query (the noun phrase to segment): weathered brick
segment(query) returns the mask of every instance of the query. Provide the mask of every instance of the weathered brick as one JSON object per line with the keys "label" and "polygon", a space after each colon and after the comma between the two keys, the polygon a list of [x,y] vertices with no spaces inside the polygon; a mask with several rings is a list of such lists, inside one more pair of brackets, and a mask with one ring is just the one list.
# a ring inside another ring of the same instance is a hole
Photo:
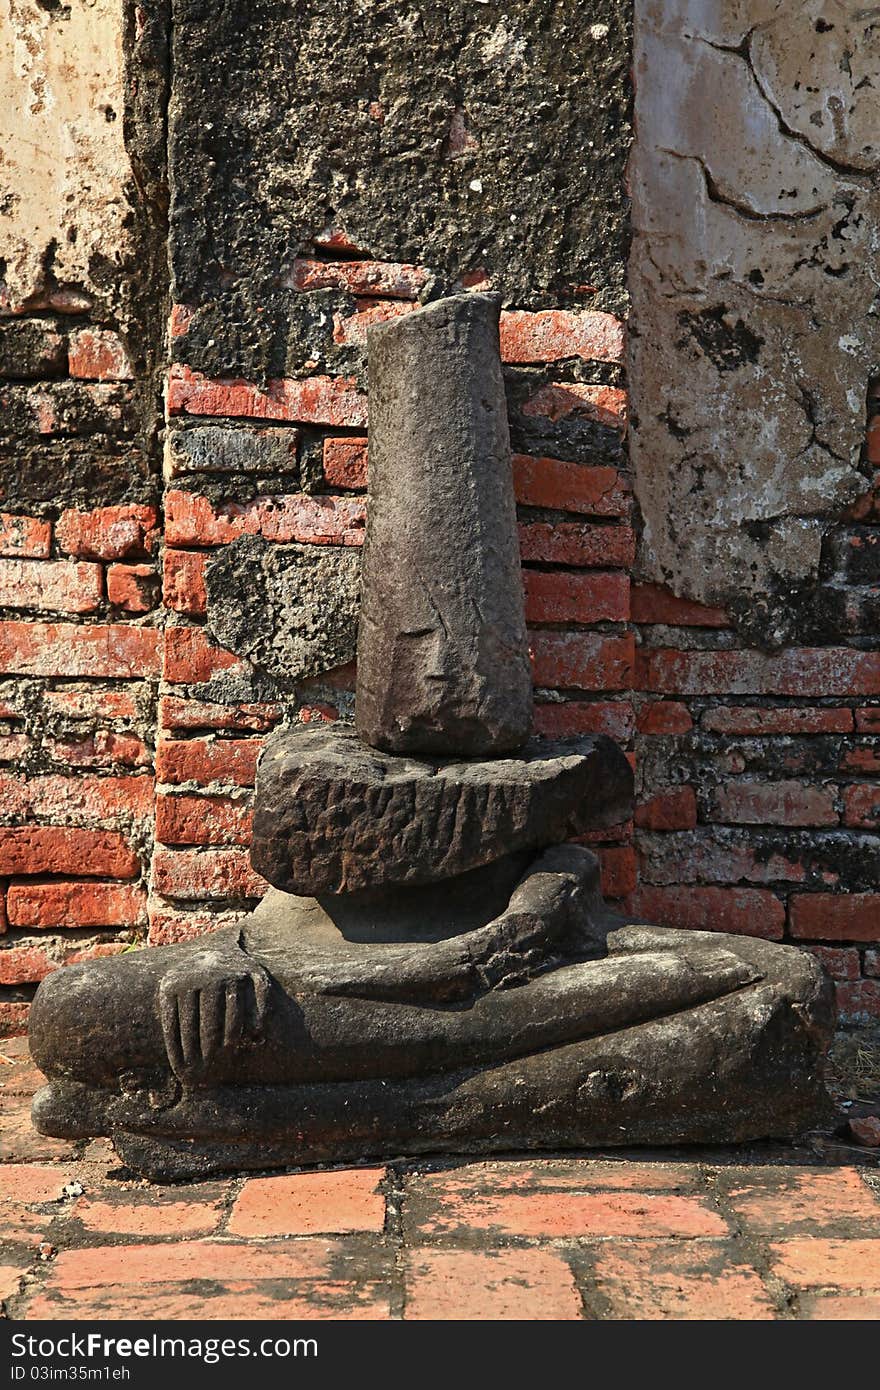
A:
{"label": "weathered brick", "polygon": [[69,341],[69,372],[71,377],[99,381],[123,381],[132,379],[134,374],[131,361],[124,343],[117,334],[109,330],[84,328],[71,333]]}
{"label": "weathered brick", "polygon": [[880,951],[876,950],[870,950],[865,952],[864,966],[865,974],[871,977],[876,977],[880,976]]}
{"label": "weathered brick", "polygon": [[0,875],[79,874],[100,877],[132,878],[140,871],[137,856],[119,832],[66,827],[20,826],[0,828]]}
{"label": "weathered brick", "polygon": [[632,636],[608,637],[596,634],[538,631],[530,634],[534,682],[539,686],[604,691],[630,688],[634,654],[634,640]]}
{"label": "weathered brick", "polygon": [[[28,1027],[29,1003],[10,1000],[0,1000],[0,1037],[7,1038],[26,1036]],[[4,1115],[4,1125],[6,1129],[5,1152],[9,1157],[28,1156],[36,1156],[28,1144],[21,1146],[14,1141],[20,1136],[11,1134],[9,1127],[9,1115]],[[52,1144],[57,1141],[46,1140],[45,1146],[50,1152],[40,1152],[39,1156],[53,1157]],[[29,1127],[29,1105],[27,1111],[22,1119]],[[38,1141],[36,1147],[41,1150],[42,1146]],[[23,1124],[19,1120],[19,1124],[23,1129]]]}
{"label": "weathered brick", "polygon": [[237,739],[204,737],[189,739],[159,739],[156,752],[156,774],[159,781],[170,783],[181,783],[192,781],[205,785],[215,781],[228,782],[247,787],[253,786],[258,758],[263,745],[262,738]]}
{"label": "weathered brick", "polygon": [[129,613],[145,613],[156,607],[158,595],[158,580],[154,567],[144,564],[127,564],[115,563],[108,566],[107,574],[107,596],[110,604]]}
{"label": "weathered brick", "polygon": [[195,616],[205,615],[207,608],[207,597],[204,574],[208,556],[202,552],[180,551],[166,548],[163,559],[163,601],[165,606],[179,612]]}
{"label": "weathered brick", "polygon": [[380,296],[415,300],[428,281],[430,273],[423,267],[411,264],[369,260],[322,261],[312,258],[300,257],[295,260],[290,283],[292,288],[302,291],[311,291],[321,289],[339,289],[356,296]]}
{"label": "weathered brick", "polygon": [[549,1238],[608,1237],[626,1238],[718,1236],[728,1235],[727,1225],[707,1198],[667,1192],[657,1193],[624,1190],[575,1192],[563,1190],[513,1191],[486,1189],[476,1191],[462,1190],[453,1182],[447,1188],[440,1173],[434,1183],[423,1178],[411,1180],[410,1239],[425,1235],[459,1238],[463,1234],[478,1231],[495,1240],[506,1235]]}
{"label": "weathered brick", "polygon": [[385,1222],[385,1200],[378,1188],[386,1173],[383,1168],[360,1168],[326,1172],[305,1173],[248,1179],[234,1204],[228,1229],[231,1235],[258,1237],[366,1232],[381,1233]]}
{"label": "weathered brick", "polygon": [[880,520],[880,472],[875,472],[871,481],[871,485],[844,514],[845,519],[855,522],[875,522]]}
{"label": "weathered brick", "polygon": [[298,443],[302,433],[294,426],[263,426],[208,423],[180,428],[172,428],[167,431],[165,465],[167,476],[173,477],[191,473],[250,474],[258,475],[289,474],[298,477]]}
{"label": "weathered brick", "polygon": [[611,826],[591,830],[573,839],[575,843],[593,847],[599,845],[613,843],[616,847],[620,841],[632,841],[634,826],[632,818]]}
{"label": "weathered brick", "polygon": [[60,381],[23,385],[2,383],[2,407],[15,422],[16,433],[22,441],[29,436],[34,439],[82,437],[97,432],[119,438],[129,436],[136,427],[133,392],[129,386],[118,383],[86,383],[79,381]]}
{"label": "weathered brick", "polygon": [[880,1238],[849,1238],[799,1237],[770,1244],[771,1268],[777,1277],[796,1288],[880,1289]]}
{"label": "weathered brick", "polygon": [[304,724],[326,722],[334,722],[340,717],[338,708],[331,704],[323,702],[317,703],[300,705],[297,711],[297,721]]}
{"label": "weathered brick", "polygon": [[588,571],[580,573],[553,571],[525,570],[523,574],[527,621],[535,623],[561,623],[574,622],[587,624],[605,621],[626,622],[629,616],[629,576],[619,571]]}
{"label": "weathered brick", "polygon": [[642,886],[627,899],[627,907],[631,913],[662,926],[735,933],[777,940],[784,936],[785,908],[779,898],[771,892],[759,889],[738,887],[726,888],[687,885],[666,888]]}
{"label": "weathered brick", "polygon": [[168,729],[182,728],[187,729],[209,728],[266,732],[281,718],[283,711],[279,705],[269,704],[224,704],[184,699],[176,696],[162,696],[159,702],[159,726]]}
{"label": "weathered brick", "polygon": [[146,895],[142,886],[116,883],[90,883],[79,879],[46,883],[10,883],[7,901],[10,925],[30,929],[105,927],[133,927],[146,922]]}
{"label": "weathered brick", "polygon": [[840,766],[842,770],[869,774],[873,773],[880,774],[880,741],[877,741],[846,750],[840,759]]}
{"label": "weathered brick", "polygon": [[18,732],[0,735],[0,762],[18,762],[26,757],[32,746],[31,738],[25,733]]}
{"label": "weathered brick", "polygon": [[366,437],[344,437],[340,438],[328,437],[323,442],[323,473],[328,486],[346,489],[366,489],[368,478],[368,442]]}
{"label": "weathered brick", "polygon": [[636,807],[635,814],[635,823],[637,827],[658,831],[668,830],[691,829],[697,825],[697,809],[694,789],[689,786],[681,786],[657,792],[646,802]]}
{"label": "weathered brick", "polygon": [[848,826],[880,829],[880,782],[850,785],[844,788],[844,808],[843,823]]}
{"label": "weathered brick", "polygon": [[0,606],[67,613],[82,613],[91,612],[98,608],[103,598],[103,576],[101,565],[68,561],[0,559]]}
{"label": "weathered brick", "polygon": [[810,948],[813,955],[820,961],[831,976],[836,980],[853,980],[861,977],[859,951],[855,948],[838,948],[815,946]]}
{"label": "weathered brick", "polygon": [[553,423],[574,416],[605,425],[622,431],[626,423],[627,393],[620,388],[611,386],[579,383],[560,383],[542,386],[523,404],[522,413],[528,417],[541,417]]}
{"label": "weathered brick", "polygon": [[164,896],[175,899],[208,901],[216,899],[237,898],[261,898],[269,886],[251,867],[248,853],[245,849],[231,848],[205,850],[169,849],[160,846],[155,852],[153,860],[153,888]]}
{"label": "weathered brick", "polygon": [[637,729],[640,734],[651,735],[677,735],[689,732],[693,727],[693,720],[688,707],[679,702],[662,700],[641,705],[637,715]]}
{"label": "weathered brick", "polygon": [[836,987],[836,998],[840,1020],[843,1024],[858,1025],[868,1025],[880,1020],[880,979],[863,979],[858,981],[848,982],[839,982]]}
{"label": "weathered brick", "polygon": [[790,901],[790,933],[796,938],[816,940],[844,940],[873,942],[880,941],[880,892],[839,895],[826,893],[797,894]]}
{"label": "weathered brick", "polygon": [[350,315],[334,314],[334,323],[333,339],[336,344],[347,346],[366,347],[368,330],[373,326],[407,314],[418,308],[415,304],[398,300],[362,300],[357,312]]}
{"label": "weathered brick", "polygon": [[157,524],[157,514],[152,507],[136,504],[102,507],[89,512],[70,509],[63,511],[56,525],[56,537],[62,550],[73,555],[102,560],[117,560],[148,555],[154,544],[154,531]]}
{"label": "weathered brick", "polygon": [[601,1317],[616,1320],[774,1320],[776,1309],[759,1275],[747,1261],[736,1241],[700,1240],[668,1240],[604,1243],[596,1249],[592,1276],[601,1301]]}
{"label": "weathered brick", "polygon": [[601,847],[597,850],[600,863],[601,890],[605,897],[615,899],[624,898],[635,890],[638,877],[638,863],[635,850],[630,846],[623,847]]}
{"label": "weathered brick", "polygon": [[293,1279],[336,1278],[345,1246],[326,1240],[305,1239],[298,1241],[267,1241],[260,1243],[221,1241],[183,1241],[164,1244],[159,1251],[154,1243],[139,1245],[111,1245],[60,1251],[52,1269],[52,1281],[58,1288],[91,1290],[102,1286],[149,1285],[159,1279],[163,1282],[189,1283],[208,1278],[223,1283],[253,1280],[279,1281]]}
{"label": "weathered brick", "polygon": [[159,795],[156,801],[156,839],[167,845],[250,845],[253,814],[248,803],[228,797],[210,797],[191,795]]}
{"label": "weathered brick", "polygon": [[51,551],[51,523],[36,518],[8,513],[0,513],[0,555],[25,558],[48,558]]}
{"label": "weathered brick", "polygon": [[880,733],[880,704],[874,706],[855,709],[856,730],[863,733]]}
{"label": "weathered brick", "polygon": [[729,620],[724,610],[679,597],[666,587],[655,584],[644,583],[634,585],[632,592],[632,617],[634,622],[645,624],[661,624],[677,626],[692,626],[717,628],[729,626]]}
{"label": "weathered brick", "polygon": [[101,689],[90,686],[86,688],[64,688],[57,690],[44,690],[42,697],[44,706],[49,710],[68,718],[136,719],[140,713],[137,695],[140,688],[135,686],[130,690],[114,688]]}
{"label": "weathered brick", "polygon": [[87,767],[107,767],[118,765],[133,767],[149,766],[152,759],[151,751],[137,734],[97,728],[93,733],[78,735],[68,735],[56,738],[44,737],[41,745],[53,760],[70,766]]}
{"label": "weathered brick", "polygon": [[623,357],[625,332],[623,323],[612,315],[603,312],[554,310],[536,312],[506,311],[501,314],[500,337],[502,359],[509,363],[530,363],[551,362],[575,356],[594,361],[621,362]]}
{"label": "weathered brick", "polygon": [[268,540],[358,546],[362,544],[366,518],[365,500],[358,497],[339,498],[296,494],[256,499],[247,503],[228,502],[215,506],[206,498],[192,493],[170,490],[166,496],[166,521],[165,540],[168,545],[225,545],[241,535],[259,535]]}
{"label": "weathered brick", "polygon": [[880,464],[880,416],[876,416],[870,422],[867,433],[867,458],[870,463],[875,464]]}
{"label": "weathered brick", "polygon": [[32,1163],[22,1164],[3,1164],[0,1168],[0,1201],[26,1204],[57,1202],[62,1198],[64,1185],[67,1179],[62,1168]]}
{"label": "weathered brick", "polygon": [[807,870],[802,860],[788,857],[781,851],[768,852],[764,845],[732,840],[726,835],[707,828],[694,831],[671,832],[654,838],[647,832],[641,836],[640,847],[642,856],[641,875],[645,882],[658,885],[687,884],[703,882],[723,884],[748,883],[766,884],[781,881],[801,884],[807,876]]}
{"label": "weathered brick", "polygon": [[790,826],[795,827],[825,826],[837,824],[839,819],[835,806],[837,787],[786,780],[769,783],[753,781],[730,781],[716,789],[712,798],[712,819],[723,823]]}
{"label": "weathered brick", "polygon": [[5,815],[13,817],[35,816],[57,823],[69,821],[82,826],[124,822],[132,819],[145,820],[151,816],[153,801],[153,778],[146,776],[110,776],[46,774],[26,778],[19,775],[0,774],[0,804]]}
{"label": "weathered brick", "polygon": [[616,469],[605,466],[589,466],[547,457],[533,457],[522,454],[513,454],[514,487],[517,501],[524,505],[598,516],[629,516],[632,498],[630,486]]}
{"label": "weathered brick", "polygon": [[880,652],[865,652],[847,648],[793,648],[771,655],[755,651],[732,650],[710,651],[656,648],[640,650],[637,672],[639,688],[660,693],[742,695],[757,694],[829,697],[880,694]]}
{"label": "weathered brick", "polygon": [[189,330],[191,323],[196,311],[193,306],[175,303],[171,307],[168,323],[168,333],[170,338],[174,339],[185,335]]}
{"label": "weathered brick", "polygon": [[557,524],[534,522],[521,524],[518,529],[522,562],[558,564],[580,567],[630,568],[635,560],[635,537],[631,527],[567,522]]}
{"label": "weathered brick", "polygon": [[837,527],[826,536],[823,548],[823,561],[832,568],[837,578],[854,585],[876,585],[880,580],[880,534],[875,526]]}
{"label": "weathered brick", "polygon": [[184,1197],[174,1200],[175,1188],[165,1193],[153,1187],[146,1193],[113,1194],[111,1201],[82,1196],[76,1203],[71,1216],[88,1232],[143,1238],[173,1237],[179,1241],[196,1236],[209,1235],[216,1231],[224,1214],[223,1188],[186,1188]]}
{"label": "weathered brick", "polygon": [[164,636],[163,671],[164,678],[171,683],[197,684],[209,681],[215,674],[238,667],[245,668],[241,658],[223,648],[216,646],[208,637],[203,628],[178,626],[166,629]]}
{"label": "weathered brick", "polygon": [[334,251],[360,258],[370,260],[370,254],[368,250],[351,239],[350,235],[342,228],[338,226],[332,226],[323,230],[313,240],[313,247],[319,250]]}
{"label": "weathered brick", "polygon": [[0,950],[0,985],[13,985],[39,982],[56,967],[44,950],[38,947],[21,945]]}
{"label": "weathered brick", "polygon": [[798,1301],[799,1320],[841,1320],[856,1323],[871,1321],[880,1321],[880,1294],[845,1294],[822,1293],[801,1295]]}
{"label": "weathered brick", "polygon": [[853,712],[846,708],[835,709],[803,707],[776,708],[721,706],[704,711],[701,721],[702,727],[709,732],[750,736],[795,735],[849,733],[853,728]]}
{"label": "weathered brick", "polygon": [[628,741],[634,733],[634,718],[632,705],[624,701],[567,701],[547,703],[537,702],[534,708],[534,728],[536,733],[549,738],[562,738],[585,733],[602,733],[622,742]]}
{"label": "weathered brick", "polygon": [[65,376],[67,369],[67,339],[50,321],[33,320],[3,323],[0,327],[0,377],[12,380],[34,380]]}
{"label": "weathered brick", "polygon": [[544,1249],[462,1250],[427,1248],[406,1253],[406,1320],[529,1320],[578,1320],[581,1315],[581,1300],[571,1269],[559,1253]]}
{"label": "weathered brick", "polygon": [[149,928],[148,945],[167,945],[195,939],[226,926],[231,926],[240,920],[240,912],[235,910],[228,914],[217,912],[201,912],[183,909],[173,910],[155,900],[148,905]]}
{"label": "weathered brick", "polygon": [[283,378],[270,381],[265,389],[239,378],[210,378],[181,364],[172,364],[168,378],[167,405],[169,415],[224,416],[285,421],[353,428],[364,427],[367,419],[367,399],[353,378],[321,376],[304,379]]}
{"label": "weathered brick", "polygon": [[145,678],[158,674],[159,633],[152,629],[120,624],[77,625],[69,623],[28,622],[12,620],[0,624],[0,672],[10,674],[68,677]]}
{"label": "weathered brick", "polygon": [[755,1165],[747,1169],[727,1171],[723,1174],[727,1200],[751,1234],[777,1237],[787,1235],[870,1234],[880,1220],[880,1204],[855,1168],[838,1167],[824,1171],[800,1168]]}

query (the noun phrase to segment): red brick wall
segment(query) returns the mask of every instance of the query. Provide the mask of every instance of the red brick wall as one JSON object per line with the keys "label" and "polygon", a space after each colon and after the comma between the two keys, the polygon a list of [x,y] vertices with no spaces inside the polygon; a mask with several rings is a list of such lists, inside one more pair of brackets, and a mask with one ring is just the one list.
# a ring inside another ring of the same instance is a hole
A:
{"label": "red brick wall", "polygon": [[[175,363],[168,384],[168,418],[233,419],[276,450],[279,429],[290,446],[291,488],[269,492],[244,476],[200,479],[169,449],[162,508],[131,504],[0,519],[0,760],[0,865],[5,911],[0,959],[0,1019],[7,1032],[22,1028],[32,986],[49,971],[88,952],[115,953],[135,942],[165,943],[196,935],[238,915],[264,891],[247,853],[254,769],[266,733],[282,719],[331,719],[350,712],[354,670],[345,668],[273,700],[252,698],[249,663],[215,646],[205,628],[204,564],[217,548],[246,533],[271,541],[358,546],[364,532],[367,400],[354,377],[264,382],[212,381]],[[537,729],[547,735],[602,731],[621,741],[636,765],[640,794],[634,822],[590,838],[602,860],[605,893],[664,924],[752,933],[814,948],[837,980],[842,1017],[852,1023],[880,1017],[880,653],[864,633],[830,647],[763,652],[747,649],[723,613],[631,581],[638,522],[626,471],[588,459],[586,444],[573,459],[516,453],[514,463],[528,615],[533,642]],[[569,430],[624,429],[625,397],[619,386],[579,380],[554,363],[618,364],[623,358],[623,327],[607,313],[546,311],[502,316],[502,354],[507,364],[542,368],[515,410]],[[420,268],[359,261],[328,251],[299,265],[299,288],[341,284],[357,297],[357,311],[334,324],[337,342],[360,344],[369,321],[410,310],[426,275]],[[833,544],[844,558],[828,578],[860,604],[871,589],[880,490],[874,490],[838,529]],[[81,334],[70,346],[68,371],[107,380],[126,371],[118,343]],[[299,491],[298,468],[306,447],[324,470],[316,490]],[[880,414],[869,430],[867,457],[880,465]],[[180,306],[171,317],[172,337],[187,320]]]}

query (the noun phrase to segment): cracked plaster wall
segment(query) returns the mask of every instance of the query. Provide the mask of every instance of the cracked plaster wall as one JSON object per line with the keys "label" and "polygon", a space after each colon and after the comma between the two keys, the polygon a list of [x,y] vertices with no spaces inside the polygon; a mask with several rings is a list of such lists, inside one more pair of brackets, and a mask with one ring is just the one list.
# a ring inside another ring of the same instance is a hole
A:
{"label": "cracked plaster wall", "polygon": [[802,601],[817,582],[823,534],[832,519],[868,487],[860,467],[868,383],[880,364],[880,7],[796,0],[636,0],[635,66],[637,136],[630,167],[634,241],[631,261],[630,380],[633,404],[631,448],[644,524],[640,562],[643,575],[696,600],[728,606],[755,639],[772,646],[791,637],[786,621],[786,600]]}
{"label": "cracked plaster wall", "polygon": [[0,170],[3,186],[1,253],[5,261],[5,292],[10,303],[50,307],[53,291],[79,292],[82,309],[108,293],[107,272],[132,253],[132,214],[126,187],[132,175],[123,137],[124,12],[119,0],[74,1],[65,7],[38,0],[4,0],[0,11],[0,105],[5,135]]}

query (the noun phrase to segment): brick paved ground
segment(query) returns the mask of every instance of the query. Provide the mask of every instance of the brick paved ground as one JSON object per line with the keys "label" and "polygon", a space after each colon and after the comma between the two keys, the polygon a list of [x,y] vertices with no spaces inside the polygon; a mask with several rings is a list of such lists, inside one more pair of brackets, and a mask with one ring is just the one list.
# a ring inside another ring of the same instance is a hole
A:
{"label": "brick paved ground", "polygon": [[0,1292],[9,1319],[156,1318],[461,1319],[880,1319],[880,1172],[875,1155],[826,1145],[823,1153],[769,1146],[747,1155],[731,1150],[672,1156],[531,1158],[475,1163],[413,1163],[153,1187],[126,1174],[105,1140],[78,1146],[41,1138],[29,1127],[29,1098],[39,1079],[20,1040],[4,1044],[0,1097],[4,1135],[0,1185]]}

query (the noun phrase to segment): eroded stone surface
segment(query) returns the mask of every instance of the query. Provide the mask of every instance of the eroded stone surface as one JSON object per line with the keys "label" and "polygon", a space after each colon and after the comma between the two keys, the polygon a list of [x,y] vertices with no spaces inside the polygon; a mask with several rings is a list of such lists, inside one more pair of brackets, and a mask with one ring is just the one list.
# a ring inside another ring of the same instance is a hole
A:
{"label": "eroded stone surface", "polygon": [[359,555],[340,546],[282,545],[245,535],[223,549],[205,568],[208,626],[220,644],[246,658],[256,667],[287,686],[351,662],[356,655],[359,588]]}
{"label": "eroded stone surface", "polygon": [[499,352],[500,295],[462,294],[370,330],[370,498],[362,567],[362,597],[358,639],[357,728],[364,741],[389,752],[482,757],[522,746],[530,732],[532,695],[505,394]]}
{"label": "eroded stone surface", "polygon": [[99,264],[132,251],[131,208],[125,187],[132,173],[123,138],[123,11],[113,0],[67,7],[62,21],[54,6],[34,0],[17,0],[5,9],[0,49],[10,107],[3,123],[6,134],[4,156],[5,181],[15,197],[4,213],[5,296],[7,304],[15,307],[34,300],[37,307],[53,308],[52,297],[60,294],[59,309],[88,309],[95,295],[101,296]]}
{"label": "eroded stone surface", "polygon": [[755,596],[777,594],[783,602],[765,604],[758,635],[773,643],[786,637],[785,595],[816,578],[824,521],[866,488],[858,466],[864,430],[867,382],[880,361],[880,319],[872,312],[880,205],[877,89],[878,33],[872,13],[824,0],[744,0],[726,7],[639,0],[635,65],[639,138],[631,163],[635,237],[632,262],[631,382],[635,407],[632,447],[645,526],[641,566],[653,578],[701,601],[748,607],[755,626]]}
{"label": "eroded stone surface", "polygon": [[532,743],[518,757],[479,762],[436,763],[386,755],[366,747],[349,727],[302,726],[280,731],[268,742],[258,769],[252,852],[253,867],[278,889],[306,895],[335,894],[388,885],[428,883],[456,875],[520,850],[551,844],[582,828],[619,823],[629,814],[633,775],[625,756],[609,738],[589,736],[560,743]]}

